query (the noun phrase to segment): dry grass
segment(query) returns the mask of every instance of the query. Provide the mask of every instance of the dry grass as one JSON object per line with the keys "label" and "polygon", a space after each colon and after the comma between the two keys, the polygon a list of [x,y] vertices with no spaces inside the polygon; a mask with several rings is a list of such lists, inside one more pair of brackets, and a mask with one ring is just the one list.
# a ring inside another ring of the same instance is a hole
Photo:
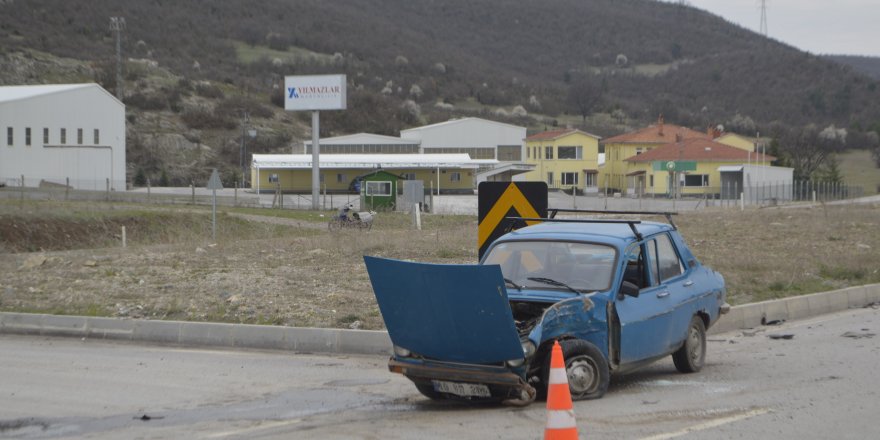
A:
{"label": "dry grass", "polygon": [[[375,330],[383,326],[361,257],[367,255],[441,263],[473,263],[476,259],[476,217],[425,215],[422,231],[412,231],[407,214],[381,213],[370,232],[348,231],[331,234],[322,222],[315,221],[305,226],[234,221],[224,216],[215,246],[202,239],[184,239],[177,231],[157,236],[158,244],[36,253],[0,254],[0,269],[5,275],[0,284],[0,310],[166,319],[178,319],[324,327],[357,327]],[[880,281],[880,209],[869,207],[704,211],[678,216],[677,223],[699,259],[724,274],[728,283],[731,303],[736,304]],[[166,226],[174,230],[180,221],[168,221]]]}
{"label": "dry grass", "polygon": [[680,217],[678,221],[680,229],[694,252],[700,260],[723,274],[729,287],[729,299],[732,305],[836,289],[849,286],[880,282],[880,210],[876,207],[819,207],[811,209],[769,209],[746,211],[705,211]]}

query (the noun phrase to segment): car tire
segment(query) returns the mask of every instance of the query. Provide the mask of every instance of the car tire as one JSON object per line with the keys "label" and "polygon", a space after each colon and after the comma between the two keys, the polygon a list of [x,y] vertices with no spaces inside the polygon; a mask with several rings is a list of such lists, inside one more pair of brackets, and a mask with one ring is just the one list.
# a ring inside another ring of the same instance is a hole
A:
{"label": "car tire", "polygon": [[[610,380],[610,373],[606,359],[595,345],[587,341],[576,339],[560,341],[565,363],[570,392],[572,400],[588,400],[601,398],[607,391]],[[548,383],[550,364],[550,353],[548,353],[544,374],[544,384]]]}
{"label": "car tire", "polygon": [[432,384],[428,383],[429,384],[422,384],[416,383],[415,385],[419,392],[426,397],[433,400],[444,400],[443,394],[435,390]]}
{"label": "car tire", "polygon": [[691,373],[700,371],[704,365],[706,349],[706,336],[705,325],[702,319],[698,316],[694,316],[691,320],[685,341],[681,348],[674,352],[672,356],[676,368],[679,372],[686,373]]}

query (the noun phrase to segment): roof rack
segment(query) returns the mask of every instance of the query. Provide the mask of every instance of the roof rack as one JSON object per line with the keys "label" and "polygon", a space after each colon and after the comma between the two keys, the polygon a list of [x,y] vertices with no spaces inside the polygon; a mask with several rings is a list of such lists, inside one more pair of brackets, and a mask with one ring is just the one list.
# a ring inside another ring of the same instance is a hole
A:
{"label": "roof rack", "polygon": [[[611,219],[607,220],[599,219],[566,219],[544,218],[505,217],[506,219],[524,222],[531,221],[553,222],[560,223],[590,223],[613,224],[627,224],[633,232],[638,241],[643,239],[642,235],[635,226],[642,223],[638,220],[617,220]],[[511,224],[508,232],[513,229],[514,224]]]}
{"label": "roof rack", "polygon": [[[678,214],[674,212],[633,211],[580,210],[578,209],[548,208],[548,218],[505,217],[508,219],[521,222],[534,221],[568,223],[593,223],[616,224],[627,224],[633,232],[635,236],[638,240],[642,240],[643,236],[637,229],[635,225],[641,224],[641,220],[605,219],[555,219],[556,215],[560,212],[573,213],[608,214],[645,215],[657,215],[664,216],[672,227],[677,231],[677,227],[670,216]],[[516,223],[510,223],[508,231],[515,229]]]}
{"label": "roof rack", "polygon": [[654,211],[619,211],[597,210],[583,210],[575,209],[553,208],[548,208],[548,217],[553,220],[559,212],[572,213],[610,214],[641,215],[645,215],[664,216],[672,228],[677,230],[677,227],[671,217],[679,214],[676,212]]}

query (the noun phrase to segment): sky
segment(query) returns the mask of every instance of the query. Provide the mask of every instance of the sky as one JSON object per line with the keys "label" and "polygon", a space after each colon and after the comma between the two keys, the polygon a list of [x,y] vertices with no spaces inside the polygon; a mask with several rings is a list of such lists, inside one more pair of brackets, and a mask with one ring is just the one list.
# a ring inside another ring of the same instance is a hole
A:
{"label": "sky", "polygon": [[[880,56],[880,0],[766,0],[768,37],[815,54],[854,55]],[[742,27],[759,32],[761,20],[761,0],[684,0],[691,6],[708,11]]]}

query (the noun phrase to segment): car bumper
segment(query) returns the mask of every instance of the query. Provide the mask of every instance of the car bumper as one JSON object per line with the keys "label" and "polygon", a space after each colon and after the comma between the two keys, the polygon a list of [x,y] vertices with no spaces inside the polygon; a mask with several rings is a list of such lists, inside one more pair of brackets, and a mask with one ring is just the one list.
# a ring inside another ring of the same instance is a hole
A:
{"label": "car bumper", "polygon": [[[437,363],[421,361],[412,362],[398,360],[392,357],[389,361],[389,371],[402,374],[417,384],[433,386],[434,381],[443,381],[487,386],[491,394],[489,398],[478,398],[485,400],[500,400],[507,404],[518,405],[524,405],[532,402],[536,395],[536,390],[524,380],[522,376],[506,368],[478,365]],[[457,397],[450,395],[451,399]]]}

